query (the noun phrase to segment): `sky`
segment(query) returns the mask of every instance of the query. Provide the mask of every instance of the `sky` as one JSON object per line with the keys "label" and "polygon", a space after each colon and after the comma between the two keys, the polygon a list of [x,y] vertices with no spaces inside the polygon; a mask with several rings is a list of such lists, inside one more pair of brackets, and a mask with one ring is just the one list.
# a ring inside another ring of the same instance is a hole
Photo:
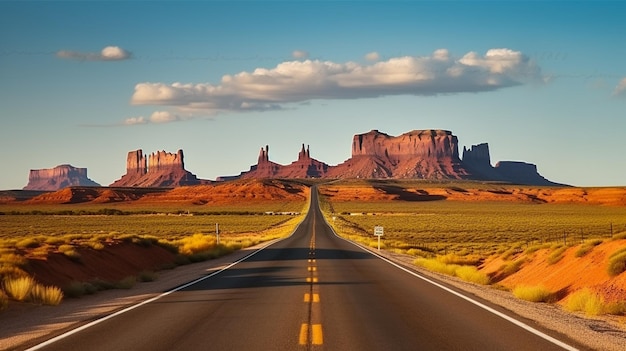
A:
{"label": "sky", "polygon": [[296,160],[302,144],[310,145],[311,157],[335,166],[350,158],[352,136],[375,129],[394,136],[418,129],[446,129],[458,137],[460,147],[488,142],[493,166],[499,161],[522,161],[536,164],[540,174],[552,181],[578,186],[626,186],[626,2],[574,1],[252,1],[104,1],[62,2],[0,1],[0,151],[2,155],[0,190],[21,189],[27,184],[29,171],[67,164],[88,169],[88,178],[107,186],[125,174],[127,152],[140,149],[145,152],[184,150],[186,169],[204,180],[241,173],[256,163],[260,147],[270,146],[269,160],[286,165]]}

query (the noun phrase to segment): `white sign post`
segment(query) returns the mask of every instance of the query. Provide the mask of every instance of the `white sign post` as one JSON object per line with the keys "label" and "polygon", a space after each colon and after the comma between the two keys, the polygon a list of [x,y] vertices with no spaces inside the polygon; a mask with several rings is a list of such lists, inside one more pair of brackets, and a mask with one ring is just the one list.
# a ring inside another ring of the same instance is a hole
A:
{"label": "white sign post", "polygon": [[384,232],[384,228],[381,226],[375,226],[374,229],[374,235],[378,237],[378,251],[380,251],[380,246],[381,236],[383,236]]}

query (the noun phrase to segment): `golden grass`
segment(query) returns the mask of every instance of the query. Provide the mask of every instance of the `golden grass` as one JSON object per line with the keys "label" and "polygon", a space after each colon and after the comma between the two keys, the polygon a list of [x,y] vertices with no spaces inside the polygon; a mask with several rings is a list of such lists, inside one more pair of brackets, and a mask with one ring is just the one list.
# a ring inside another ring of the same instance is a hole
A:
{"label": "golden grass", "polygon": [[46,305],[50,305],[55,306],[60,304],[63,298],[63,293],[61,289],[57,287],[53,286],[44,286],[40,284],[35,284],[32,288],[30,295],[32,302]]}
{"label": "golden grass", "polygon": [[607,273],[611,276],[616,276],[620,274],[626,270],[626,247],[617,251],[610,255],[607,269]]}
{"label": "golden grass", "polygon": [[565,309],[572,312],[583,312],[588,315],[600,315],[605,313],[605,303],[603,297],[587,288],[583,288],[569,295],[564,305]]}
{"label": "golden grass", "polygon": [[35,283],[34,279],[29,276],[23,277],[4,279],[3,284],[4,289],[9,296],[14,299],[21,302],[26,301],[29,299],[31,291]]}
{"label": "golden grass", "polygon": [[532,302],[551,302],[554,297],[553,293],[543,286],[533,286],[519,285],[514,288],[512,292],[514,296],[520,299]]}
{"label": "golden grass", "polygon": [[486,285],[490,284],[490,278],[485,274],[481,272],[474,266],[464,266],[453,264],[448,264],[436,259],[431,259],[419,258],[414,261],[415,265],[422,267],[428,270],[452,276],[455,276],[465,281],[472,282],[477,284]]}

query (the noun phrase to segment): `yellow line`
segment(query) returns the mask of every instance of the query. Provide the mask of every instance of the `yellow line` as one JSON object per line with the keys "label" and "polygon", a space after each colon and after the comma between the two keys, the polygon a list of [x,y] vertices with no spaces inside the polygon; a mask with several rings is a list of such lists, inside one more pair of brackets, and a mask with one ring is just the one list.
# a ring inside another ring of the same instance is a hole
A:
{"label": "yellow line", "polygon": [[308,302],[307,303],[311,301],[310,295],[309,293],[305,293],[304,298],[304,302]]}
{"label": "yellow line", "polygon": [[317,267],[308,267],[308,271],[310,272],[314,272],[317,271]]}
{"label": "yellow line", "polygon": [[321,345],[323,344],[322,325],[320,324],[313,324],[312,327],[312,344],[315,345]]}
{"label": "yellow line", "polygon": [[307,277],[306,280],[307,283],[318,283],[318,278],[316,277],[310,278],[312,277]]}
{"label": "yellow line", "polygon": [[303,323],[301,326],[299,338],[299,344],[302,345],[307,345],[308,333],[308,325],[307,323]]}
{"label": "yellow line", "polygon": [[313,295],[313,302],[316,303],[320,301],[320,297],[319,294],[315,293]]}

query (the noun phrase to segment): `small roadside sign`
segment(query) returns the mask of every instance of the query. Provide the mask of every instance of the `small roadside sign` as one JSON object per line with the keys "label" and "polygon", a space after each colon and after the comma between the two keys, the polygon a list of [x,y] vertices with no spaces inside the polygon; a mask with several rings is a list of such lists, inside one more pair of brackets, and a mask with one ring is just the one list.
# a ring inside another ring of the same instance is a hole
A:
{"label": "small roadside sign", "polygon": [[384,232],[384,228],[381,226],[375,226],[374,229],[374,235],[377,236],[383,236]]}
{"label": "small roadside sign", "polygon": [[378,237],[378,251],[380,251],[380,248],[381,236],[383,236],[384,230],[385,229],[381,226],[375,226],[374,229],[374,235]]}

